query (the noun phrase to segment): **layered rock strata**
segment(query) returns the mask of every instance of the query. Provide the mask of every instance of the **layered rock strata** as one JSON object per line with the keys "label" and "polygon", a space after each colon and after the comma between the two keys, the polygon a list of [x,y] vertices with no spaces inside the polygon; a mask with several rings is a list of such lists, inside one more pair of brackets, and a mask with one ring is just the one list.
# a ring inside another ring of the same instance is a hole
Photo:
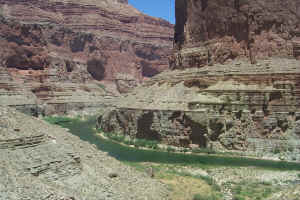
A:
{"label": "layered rock strata", "polygon": [[176,146],[193,148],[197,147],[223,151],[232,151],[243,152],[247,155],[252,155],[299,161],[300,147],[299,125],[300,121],[300,67],[300,63],[295,58],[299,58],[299,13],[300,5],[297,0],[285,2],[278,0],[274,1],[256,0],[258,1],[238,0],[221,1],[215,0],[176,0],[176,15],[174,56],[170,60],[170,68],[174,70],[165,72],[154,77],[123,98],[116,102],[116,107],[99,117],[98,124],[104,131],[119,133],[131,138],[145,138]]}
{"label": "layered rock strata", "polygon": [[299,61],[300,59],[300,30],[296,35],[296,36],[293,41],[293,49],[294,57],[298,59]]}
{"label": "layered rock strata", "polygon": [[289,57],[298,56],[298,43],[294,43],[293,49],[293,42],[296,38],[299,30],[300,19],[299,14],[300,6],[298,1],[264,0],[253,1],[249,0],[231,0],[227,1],[209,0],[176,0],[175,48],[176,52],[171,62],[172,68],[178,68],[201,67],[207,65],[212,65],[215,63],[225,63],[238,58],[247,58],[254,64],[257,59],[261,59],[273,57]]}
{"label": "layered rock strata", "polygon": [[[71,1],[54,1],[50,0],[44,1],[37,0],[23,1],[12,1],[0,0],[0,44],[6,48],[0,48],[0,72],[4,78],[0,80],[1,98],[5,105],[22,107],[22,110],[31,110],[32,106],[37,107],[33,112],[52,114],[58,111],[58,115],[73,110],[81,110],[86,107],[88,112],[100,106],[120,92],[127,92],[134,86],[140,84],[143,80],[153,76],[168,67],[168,56],[171,52],[172,42],[172,25],[161,19],[153,18],[142,14],[124,1],[110,0],[95,1],[91,0]],[[131,77],[130,81],[123,77]],[[126,88],[122,87],[125,82]]]}
{"label": "layered rock strata", "polygon": [[145,138],[151,140],[157,140],[163,143],[176,146],[209,148],[220,151],[236,151],[259,156],[274,157],[291,160],[299,160],[300,146],[299,126],[300,122],[300,81],[300,70],[298,61],[290,59],[278,59],[258,60],[257,64],[253,65],[246,60],[237,60],[230,64],[226,65],[217,64],[199,69],[195,68],[182,71],[177,70],[165,72],[146,82],[124,98],[120,98],[115,109],[108,111],[99,118],[99,126],[106,132],[118,133],[126,135],[131,138]]}
{"label": "layered rock strata", "polygon": [[105,105],[109,105],[114,95],[105,89],[104,86],[99,83],[91,82],[75,83],[67,80],[63,81],[51,81],[51,76],[49,77],[42,72],[38,72],[36,76],[37,80],[41,75],[46,81],[41,82],[32,79],[32,74],[28,75],[27,71],[20,73],[20,71],[14,72],[16,77],[12,77],[7,69],[3,70],[0,70],[0,105],[13,107],[22,112],[34,116],[59,114],[62,115],[69,114],[73,115],[80,114],[96,114],[100,107],[105,107]]}
{"label": "layered rock strata", "polygon": [[[37,44],[38,48],[46,46],[49,54],[87,63],[91,58],[97,58],[101,60],[103,67],[102,77],[93,77],[97,80],[102,79],[110,80],[115,78],[120,73],[126,73],[134,76],[139,80],[143,77],[153,76],[155,74],[168,67],[168,58],[172,45],[172,31],[173,26],[166,21],[148,16],[141,13],[131,6],[114,0],[105,0],[95,1],[91,0],[71,1],[54,1],[50,0],[44,1],[35,0],[25,1],[11,1],[1,0],[2,15],[7,19],[13,19],[23,24],[34,24],[38,27],[34,34],[36,40],[42,41],[42,44]],[[22,47],[32,43],[32,41],[22,41],[27,34],[32,35],[31,29],[24,27],[16,32],[6,34],[7,40],[14,43]],[[36,63],[34,68],[43,68],[46,63]],[[18,64],[12,63],[8,66],[19,68]],[[94,67],[90,67],[89,72],[93,75]],[[28,64],[22,68],[33,66]],[[2,60],[7,60],[7,57],[3,57]]]}
{"label": "layered rock strata", "polygon": [[[39,200],[43,199],[48,200],[71,200],[86,199],[95,200],[103,199],[107,200],[142,199],[167,199],[167,191],[164,186],[144,174],[137,172],[114,159],[90,144],[82,141],[77,137],[69,133],[64,129],[54,126],[20,113],[12,109],[0,106],[0,199],[13,200],[26,199]],[[110,174],[115,174],[115,178],[110,178]]]}

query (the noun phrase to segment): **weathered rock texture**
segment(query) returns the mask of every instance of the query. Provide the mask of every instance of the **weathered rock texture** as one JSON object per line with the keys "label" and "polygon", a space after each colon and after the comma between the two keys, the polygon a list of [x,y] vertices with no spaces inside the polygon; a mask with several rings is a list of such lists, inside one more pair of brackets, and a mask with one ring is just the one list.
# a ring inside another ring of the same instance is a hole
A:
{"label": "weathered rock texture", "polygon": [[[110,99],[112,94],[101,85],[97,87],[99,80],[103,84],[111,85],[116,83],[119,92],[126,92],[133,86],[139,84],[145,78],[153,76],[168,67],[168,56],[171,51],[173,26],[166,21],[144,15],[128,4],[123,0],[101,0],[97,1],[93,0],[68,1],[60,0],[31,0],[27,1],[9,0],[0,0],[0,43],[3,48],[0,49],[0,69],[1,79],[0,90],[2,99],[9,99],[13,101],[6,101],[5,105],[20,106],[28,105],[38,107],[50,106],[43,112],[51,114],[56,112],[63,113],[71,109],[79,110],[84,107],[90,107],[94,109],[102,104],[106,98]],[[119,87],[122,82],[126,83],[128,88]],[[127,79],[121,79],[125,77],[131,77],[129,84]]]}
{"label": "weathered rock texture", "polygon": [[300,63],[294,58],[299,58],[299,14],[300,4],[296,1],[265,1],[231,0],[227,1],[209,0],[176,0],[176,16],[174,56],[170,61],[171,69],[182,69],[163,73],[154,77],[117,102],[116,108],[99,117],[99,125],[104,131],[125,134],[132,138],[143,138],[160,141],[170,145],[189,147],[197,147],[244,152],[248,154],[292,160],[299,160],[300,148],[300,137],[299,132],[300,122]]}
{"label": "weathered rock texture", "polygon": [[300,160],[300,146],[299,124],[300,116],[300,73],[299,62],[295,60],[275,58],[271,60],[259,60],[256,65],[252,65],[246,60],[235,61],[229,65],[217,64],[213,66],[175,71],[164,72],[148,81],[124,98],[120,98],[116,105],[116,108],[106,112],[103,116],[99,117],[99,126],[106,132],[125,134],[132,138],[143,138],[160,141],[167,144],[176,146],[210,148],[216,150],[228,150],[244,152],[248,154],[281,158],[292,160]]}
{"label": "weathered rock texture", "polygon": [[[90,144],[82,141],[65,130],[56,126],[50,125],[43,121],[35,119],[11,109],[0,106],[0,199],[11,200],[29,199],[34,200],[80,200],[84,199],[95,200],[117,200],[134,199],[138,200],[147,199],[166,199],[167,191],[163,185],[146,175],[135,171],[129,167],[122,164]],[[116,174],[116,177],[111,178],[110,174]]]}
{"label": "weathered rock texture", "polygon": [[129,95],[116,101],[115,109],[106,112],[103,116],[99,117],[99,125],[105,132],[115,132],[126,135],[132,138],[145,138],[176,146],[209,148],[219,150],[244,152],[250,154],[300,161],[300,137],[299,133],[300,121],[300,63],[295,58],[299,57],[300,4],[295,0],[287,1],[275,0],[230,0],[226,1],[214,0],[176,0],[176,15],[174,55],[170,62],[172,71],[165,72],[156,76],[131,92]]}
{"label": "weathered rock texture", "polygon": [[171,62],[172,68],[179,68],[200,67],[217,63],[223,63],[238,58],[247,57],[253,64],[258,59],[273,57],[299,57],[300,8],[300,3],[296,0],[285,1],[277,0],[230,0],[226,1],[212,0],[176,0],[175,52],[176,52]]}
{"label": "weathered rock texture", "polygon": [[133,138],[143,138],[160,141],[170,145],[189,147],[197,147],[244,152],[248,154],[292,160],[299,160],[300,148],[299,122],[300,118],[300,81],[300,63],[295,58],[299,58],[299,14],[300,4],[296,1],[267,1],[259,0],[255,1],[239,0],[220,1],[216,0],[176,0],[176,19],[174,56],[170,59],[171,69],[182,69],[163,73],[154,77],[117,102],[116,108],[99,117],[99,125],[104,131],[121,133]]}
{"label": "weathered rock texture", "polygon": [[[34,35],[33,41],[41,43],[34,45],[40,47],[46,46],[50,54],[86,63],[93,58],[101,60],[104,70],[100,77],[93,73],[95,66],[90,66],[90,71],[96,80],[108,79],[109,80],[114,79],[118,73],[127,73],[133,75],[139,80],[143,75],[146,77],[153,75],[168,67],[168,58],[172,45],[172,38],[173,26],[166,21],[148,16],[141,13],[131,6],[126,4],[125,1],[107,0],[83,0],[77,1],[51,0],[41,1],[37,0],[21,1],[1,0],[2,15],[7,19],[14,19],[23,24],[35,24],[37,30],[28,29],[20,27],[15,33],[10,33],[6,36],[9,42],[17,43],[21,47],[30,45],[34,46],[31,41],[23,41],[24,37]],[[18,67],[18,64],[13,63],[8,66],[14,67]],[[24,67],[30,67],[31,65],[20,63]],[[46,65],[38,63],[39,69]]]}

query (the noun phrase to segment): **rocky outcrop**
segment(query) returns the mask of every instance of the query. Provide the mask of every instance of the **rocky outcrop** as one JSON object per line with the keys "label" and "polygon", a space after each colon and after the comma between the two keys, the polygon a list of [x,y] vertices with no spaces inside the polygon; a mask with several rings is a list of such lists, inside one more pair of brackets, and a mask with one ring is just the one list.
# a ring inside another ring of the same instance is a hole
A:
{"label": "rocky outcrop", "polygon": [[116,101],[115,108],[107,112],[99,118],[98,126],[106,132],[123,134],[131,138],[145,138],[151,140],[157,140],[162,143],[180,147],[201,148],[208,148],[219,151],[236,151],[251,155],[277,158],[291,160],[299,160],[300,148],[299,124],[300,108],[299,102],[300,96],[299,80],[300,74],[298,60],[273,58],[269,60],[258,60],[257,64],[253,65],[246,60],[237,60],[227,65],[217,64],[199,69],[197,68],[164,72],[153,78],[134,90],[127,96]]}
{"label": "rocky outcrop", "polygon": [[1,97],[5,105],[16,106],[21,110],[28,113],[63,114],[73,110],[77,111],[84,110],[88,112],[109,102],[111,98],[120,92],[125,92],[131,89],[134,85],[129,84],[127,90],[122,89],[118,90],[118,82],[128,82],[119,77],[130,77],[135,84],[139,84],[144,80],[157,74],[168,67],[168,56],[171,51],[172,41],[172,25],[163,20],[150,17],[139,12],[124,1],[110,0],[94,1],[90,0],[70,1],[42,1],[38,0],[22,1],[12,1],[0,0],[0,45],[7,47],[0,49],[0,72],[5,79],[0,80]]}
{"label": "rocky outcrop", "polygon": [[201,67],[207,65],[212,65],[215,63],[225,63],[238,58],[248,58],[252,63],[256,63],[256,59],[262,59],[281,56],[286,58],[298,55],[298,43],[292,41],[296,40],[300,25],[299,10],[300,6],[297,0],[287,1],[283,1],[279,0],[271,1],[260,0],[256,1],[246,0],[231,0],[227,1],[209,0],[176,0],[175,48],[176,52],[171,62],[173,68],[178,68]]}
{"label": "rocky outcrop", "polygon": [[[43,199],[48,200],[68,200],[87,199],[94,200],[103,199],[107,200],[142,199],[166,199],[167,191],[163,185],[146,175],[135,171],[129,167],[122,164],[87,142],[82,141],[65,130],[56,126],[50,125],[45,122],[20,113],[12,109],[0,106],[0,199],[13,200],[26,199],[39,200]],[[117,176],[112,180],[109,175],[113,173]]]}

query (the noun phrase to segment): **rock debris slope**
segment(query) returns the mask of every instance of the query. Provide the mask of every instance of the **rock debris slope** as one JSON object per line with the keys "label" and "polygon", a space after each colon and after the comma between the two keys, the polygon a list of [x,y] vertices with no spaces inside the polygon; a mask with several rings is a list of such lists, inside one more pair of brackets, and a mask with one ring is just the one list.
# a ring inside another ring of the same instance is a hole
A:
{"label": "rock debris slope", "polygon": [[[50,125],[45,122],[20,113],[13,109],[5,107],[0,107],[0,200],[18,200],[22,199],[39,200],[81,200],[85,199],[92,200],[96,200],[105,199],[109,200],[150,199],[154,200],[166,198],[166,189],[162,184],[141,173],[135,171],[129,167],[125,166],[90,144],[82,141],[77,137],[70,134],[64,129]],[[114,178],[110,178],[112,173],[118,175]]]}

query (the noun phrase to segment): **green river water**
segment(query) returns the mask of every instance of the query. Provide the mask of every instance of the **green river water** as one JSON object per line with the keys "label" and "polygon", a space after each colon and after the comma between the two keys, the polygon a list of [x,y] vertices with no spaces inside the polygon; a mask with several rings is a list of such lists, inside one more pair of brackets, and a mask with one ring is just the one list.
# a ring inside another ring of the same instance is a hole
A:
{"label": "green river water", "polygon": [[212,155],[198,155],[192,154],[172,153],[160,151],[150,150],[146,150],[134,148],[127,147],[111,141],[102,138],[96,135],[96,128],[95,130],[96,118],[91,118],[87,120],[74,119],[67,121],[56,122],[56,124],[69,129],[71,133],[79,137],[83,140],[96,145],[99,150],[103,151],[108,152],[110,156],[114,157],[120,161],[129,163],[146,162],[169,164],[186,165],[204,168],[215,167],[238,167],[251,166],[264,168],[276,170],[300,170],[300,164],[296,163],[285,162],[281,161],[261,160],[249,158],[237,157],[224,156]]}

